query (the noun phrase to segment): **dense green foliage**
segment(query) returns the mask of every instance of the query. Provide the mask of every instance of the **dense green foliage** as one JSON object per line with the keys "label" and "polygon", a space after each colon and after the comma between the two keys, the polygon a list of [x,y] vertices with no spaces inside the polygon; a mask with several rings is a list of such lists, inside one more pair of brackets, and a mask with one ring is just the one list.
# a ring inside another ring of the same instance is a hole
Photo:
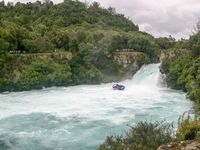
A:
{"label": "dense green foliage", "polygon": [[169,86],[175,89],[180,89],[186,91],[187,93],[188,98],[196,102],[197,106],[199,106],[200,102],[200,29],[196,34],[192,35],[189,40],[182,40],[176,43],[175,46],[177,48],[186,48],[190,50],[171,49],[162,54],[164,54],[164,58],[162,61],[161,69],[166,75],[166,79]]}
{"label": "dense green foliage", "polygon": [[199,118],[197,117],[191,117],[191,114],[189,113],[184,113],[179,119],[178,123],[178,127],[177,134],[176,133],[177,140],[191,140],[195,139],[200,138],[199,135],[200,128],[199,123]]}
{"label": "dense green foliage", "polygon": [[175,43],[173,47],[174,49],[167,50],[163,52],[162,53],[161,57],[162,61],[161,66],[161,70],[164,74],[165,72],[167,84],[171,87],[175,89],[183,90],[187,93],[187,97],[195,102],[196,112],[196,116],[198,117],[192,118],[191,117],[189,113],[188,116],[183,115],[180,119],[179,121],[178,128],[176,136],[177,136],[177,140],[190,140],[199,139],[200,123],[199,119],[200,99],[200,30],[198,30],[196,34],[192,35],[189,40],[183,40],[183,39]]}
{"label": "dense green foliage", "polygon": [[[154,38],[149,34],[138,31],[138,26],[121,14],[116,13],[114,8],[110,8],[106,9],[101,7],[98,2],[94,2],[90,5],[85,4],[78,1],[66,0],[62,3],[54,5],[52,1],[46,0],[43,4],[39,1],[25,4],[18,2],[15,5],[9,2],[5,6],[4,1],[0,2],[0,34],[1,74],[0,78],[1,86],[0,91],[26,90],[59,85],[65,86],[71,84],[91,84],[111,81],[121,79],[126,73],[127,69],[124,69],[122,65],[115,61],[114,56],[117,49],[133,49],[134,52],[142,52],[143,54],[137,57],[138,64],[140,66],[145,63],[158,61],[159,55],[158,47]],[[30,57],[36,53],[59,53],[62,52],[69,52],[73,54],[73,58],[66,61],[64,65],[54,58],[43,58],[47,60],[37,58],[28,63],[22,60]],[[17,66],[15,64],[17,60]]]}
{"label": "dense green foliage", "polygon": [[58,55],[60,54],[47,55],[49,54],[37,55],[27,55],[29,54],[23,55],[25,54],[18,55],[6,54],[6,56],[4,55],[0,55],[0,65],[1,69],[0,76],[0,91],[16,91],[36,89],[41,89],[42,87],[59,86],[66,86],[71,84],[72,80],[72,76],[71,69],[68,63],[68,57],[64,58],[66,54]]}
{"label": "dense green foliage", "polygon": [[[166,74],[166,79],[169,86],[175,89],[180,89],[186,91],[187,93],[188,98],[195,101],[199,106],[200,102],[200,58],[195,58],[191,56],[191,53],[185,53],[182,51],[178,50],[176,50],[180,52],[178,53],[172,57],[166,58],[165,59],[162,64],[162,68],[163,70]],[[175,52],[175,50],[172,51]]]}
{"label": "dense green foliage", "polygon": [[[199,114],[198,112],[200,108],[200,52],[200,32],[197,32],[197,33],[192,36],[191,36],[189,40],[183,40],[176,42],[174,46],[177,49],[173,49],[165,51],[162,55],[164,56],[162,59],[161,70],[166,76],[166,80],[169,86],[175,89],[183,90],[187,93],[187,97],[195,102],[195,104],[197,112],[197,117]],[[199,124],[200,122],[198,117],[196,118],[191,118],[189,114],[186,118],[184,114],[180,119],[179,121],[178,128],[176,136],[177,136],[177,140],[192,140],[198,138],[198,133],[200,130]]]}
{"label": "dense green foliage", "polygon": [[[1,19],[0,24],[0,40],[1,44],[0,51],[4,51],[17,50],[29,52],[40,52],[53,51],[57,49],[68,51],[75,51],[78,49],[78,45],[82,42],[92,42],[93,37],[96,42],[105,36],[100,33],[95,35],[88,35],[92,33],[87,33],[87,28],[110,29],[120,30],[125,32],[132,31],[138,31],[138,27],[129,20],[122,15],[117,13],[113,12],[111,8],[107,9],[101,8],[98,3],[94,2],[91,6],[88,6],[83,3],[77,1],[67,0],[65,2],[60,4],[54,5],[53,2],[49,1],[42,3],[39,1],[33,3],[29,3],[25,4],[18,2],[14,5],[9,2],[6,6],[2,0],[0,7],[0,15]],[[75,27],[82,27],[86,29],[75,29]]]}
{"label": "dense green foliage", "polygon": [[169,38],[165,37],[161,37],[156,39],[156,43],[157,43],[160,49],[165,50],[171,48],[173,48],[174,47],[176,42],[175,43],[175,39],[170,36]]}
{"label": "dense green foliage", "polygon": [[172,124],[164,124],[156,122],[154,123],[143,122],[139,122],[133,127],[131,127],[131,130],[127,132],[124,136],[111,136],[107,137],[106,141],[99,147],[99,150],[129,150],[127,149],[134,150],[153,150],[157,149],[160,145],[173,140],[172,135],[173,129],[171,125]]}
{"label": "dense green foliage", "polygon": [[200,30],[198,33],[193,35],[194,36],[191,36],[189,43],[192,51],[192,55],[195,57],[199,57],[200,55]]}

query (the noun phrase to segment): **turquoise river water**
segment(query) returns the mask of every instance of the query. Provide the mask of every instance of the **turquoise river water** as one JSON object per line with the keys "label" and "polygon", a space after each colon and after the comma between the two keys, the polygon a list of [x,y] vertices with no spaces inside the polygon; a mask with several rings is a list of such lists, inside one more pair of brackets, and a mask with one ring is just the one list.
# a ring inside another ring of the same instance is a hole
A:
{"label": "turquoise river water", "polygon": [[142,67],[134,76],[131,80],[120,82],[126,86],[126,91],[116,91],[112,90],[112,83],[97,85],[84,85],[69,87],[55,87],[41,90],[37,90],[22,92],[17,92],[0,94],[0,150],[95,150],[105,139],[109,135],[122,133],[137,122],[142,120],[157,121],[163,121],[163,120],[176,123],[181,114],[191,109],[193,104],[185,98],[185,93],[167,88],[161,84],[161,79],[159,69],[159,64],[151,64]]}

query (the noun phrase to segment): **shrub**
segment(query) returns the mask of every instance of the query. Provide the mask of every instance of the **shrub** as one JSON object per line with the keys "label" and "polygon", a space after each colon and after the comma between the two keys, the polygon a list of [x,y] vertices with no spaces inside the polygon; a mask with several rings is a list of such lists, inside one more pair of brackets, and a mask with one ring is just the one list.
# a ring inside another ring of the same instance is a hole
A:
{"label": "shrub", "polygon": [[37,61],[33,61],[22,73],[20,81],[20,88],[23,90],[29,90],[34,88],[35,89],[39,89],[43,87],[58,86],[66,86],[70,84],[71,82],[71,69],[69,65],[67,64],[63,64],[59,63],[52,59],[40,60],[39,58]]}
{"label": "shrub", "polygon": [[198,118],[192,118],[190,114],[187,114],[186,118],[184,113],[179,119],[177,134],[176,133],[177,140],[192,140],[196,138],[198,134],[197,134],[200,130],[200,122]]}
{"label": "shrub", "polygon": [[100,144],[99,150],[123,150],[127,149],[142,150],[154,150],[158,148],[161,144],[169,142],[173,140],[173,128],[172,124],[162,123],[157,122],[151,123],[150,123],[146,121],[145,122],[141,122],[137,123],[134,127],[131,127],[131,130],[127,132],[124,136],[108,136],[105,142],[101,145]]}

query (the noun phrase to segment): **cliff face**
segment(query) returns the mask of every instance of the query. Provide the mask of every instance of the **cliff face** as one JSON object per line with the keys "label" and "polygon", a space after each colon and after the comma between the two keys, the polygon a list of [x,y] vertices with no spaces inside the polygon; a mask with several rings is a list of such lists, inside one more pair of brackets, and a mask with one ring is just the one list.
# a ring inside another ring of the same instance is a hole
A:
{"label": "cliff face", "polygon": [[163,74],[165,74],[164,67],[163,65],[167,62],[175,59],[180,56],[186,55],[190,55],[191,53],[191,51],[190,50],[182,49],[172,49],[168,50],[165,50],[161,52],[160,59],[161,66],[160,68],[160,72]]}
{"label": "cliff face", "polygon": [[191,53],[191,51],[184,49],[169,49],[171,50],[166,50],[161,52],[160,59],[161,64],[162,62],[163,61],[167,59],[169,59],[182,55],[187,55]]}
{"label": "cliff face", "polygon": [[133,74],[144,64],[149,62],[149,61],[146,54],[145,54],[141,52],[117,52],[114,54],[114,58],[117,63],[123,67],[124,72],[126,72],[126,74],[124,78],[128,78],[132,77]]}

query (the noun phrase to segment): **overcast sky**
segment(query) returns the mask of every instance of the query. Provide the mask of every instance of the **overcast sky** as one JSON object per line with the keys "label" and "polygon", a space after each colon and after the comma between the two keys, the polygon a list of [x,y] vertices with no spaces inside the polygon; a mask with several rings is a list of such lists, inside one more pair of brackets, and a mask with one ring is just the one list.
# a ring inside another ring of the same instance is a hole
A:
{"label": "overcast sky", "polygon": [[[136,24],[138,24],[141,31],[145,31],[152,34],[156,37],[163,36],[167,36],[171,35],[177,39],[184,38],[188,38],[191,34],[195,25],[200,17],[200,0],[94,0],[101,4],[101,6],[106,7],[106,8],[110,6],[114,7],[118,13],[123,13],[128,17]],[[62,0],[53,0],[55,3],[62,2]],[[19,0],[22,2],[34,1],[32,0]],[[18,0],[10,0],[9,1],[15,2]],[[88,2],[92,2],[93,0],[87,0]],[[82,0],[80,1],[86,1]]]}

